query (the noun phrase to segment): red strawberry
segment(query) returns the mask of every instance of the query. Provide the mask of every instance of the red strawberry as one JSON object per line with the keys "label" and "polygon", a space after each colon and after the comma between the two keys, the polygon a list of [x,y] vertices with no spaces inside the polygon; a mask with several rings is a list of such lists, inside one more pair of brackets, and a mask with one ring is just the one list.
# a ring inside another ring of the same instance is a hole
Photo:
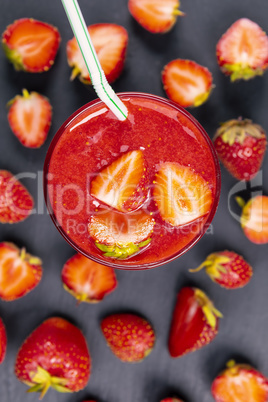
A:
{"label": "red strawberry", "polygon": [[106,212],[100,211],[100,213],[92,216],[89,223],[88,230],[91,237],[95,242],[95,244],[100,250],[104,252],[104,256],[113,258],[124,259],[137,253],[143,248],[149,244],[151,240],[150,236],[154,228],[155,221],[152,217],[141,210],[140,210],[132,214],[124,214],[113,211]]}
{"label": "red strawberry", "polygon": [[60,392],[75,392],[83,389],[86,385],[89,379],[90,373],[90,357],[86,341],[81,331],[75,326],[64,319],[57,317],[53,317],[46,320],[36,329],[32,333],[25,341],[22,345],[18,353],[15,365],[15,373],[18,379],[30,386],[29,392],[41,392],[41,399],[50,387]]}
{"label": "red strawberry", "polygon": [[243,120],[240,119],[236,120],[230,120],[221,125],[213,139],[215,148],[221,161],[228,171],[238,180],[251,180],[256,175],[260,168],[265,154],[267,144],[267,140],[265,132],[262,127],[247,119]]}
{"label": "red strawberry", "polygon": [[0,223],[16,223],[21,221],[27,218],[31,214],[34,204],[33,200],[31,196],[25,187],[9,172],[4,170],[0,170]]}
{"label": "red strawberry", "polygon": [[67,261],[62,270],[62,279],[65,289],[71,293],[79,302],[100,302],[105,296],[105,295],[113,291],[117,285],[117,280],[113,268],[99,264],[79,254],[76,254]]}
{"label": "red strawberry", "polygon": [[162,80],[165,92],[170,99],[183,107],[188,107],[192,106],[196,107],[199,106],[207,100],[210,94],[212,87],[212,76],[208,69],[191,60],[175,59],[167,64],[162,71]]}
{"label": "red strawberry", "polygon": [[196,269],[189,270],[192,272],[197,272],[204,268],[209,277],[214,281],[223,287],[230,289],[234,289],[242,287],[246,285],[250,280],[252,276],[253,272],[251,266],[239,255],[232,251],[226,251],[217,252],[210,254],[202,264]]}
{"label": "red strawberry", "polygon": [[142,150],[136,150],[125,153],[103,169],[101,170],[91,182],[90,194],[100,201],[122,212],[130,212],[140,207],[145,202],[147,194],[146,181],[146,170],[144,157]]}
{"label": "red strawberry", "polygon": [[23,18],[17,20],[6,28],[2,36],[2,43],[6,56],[14,66],[16,70],[22,70],[33,73],[41,72],[49,70],[53,64],[58,50],[61,38],[57,28],[49,24],[30,18]]}
{"label": "red strawberry", "polygon": [[244,364],[237,364],[233,361],[227,362],[227,368],[212,382],[212,394],[216,402],[267,402],[268,398],[268,381],[260,372],[248,365]]}
{"label": "red strawberry", "polygon": [[160,401],[162,402],[183,402],[182,400],[177,398],[171,397],[167,398],[164,399]]}
{"label": "red strawberry", "polygon": [[240,220],[241,222],[241,226],[247,238],[252,242],[258,244],[263,244],[268,243],[268,196],[261,196],[261,195],[253,198],[246,203],[237,196],[237,200],[243,208]]}
{"label": "red strawberry", "polygon": [[[111,83],[119,77],[123,69],[128,41],[128,33],[122,26],[109,23],[104,23],[100,24],[95,24],[87,27],[102,68],[109,83]],[[76,76],[85,84],[91,84],[91,80],[85,63],[77,42],[75,37],[68,41],[66,50],[67,52],[67,59],[69,66],[73,68],[71,78],[73,80]]]}
{"label": "red strawberry", "polygon": [[6,353],[7,341],[7,337],[5,327],[3,322],[1,318],[0,319],[0,364],[4,361]]}
{"label": "red strawberry", "polygon": [[136,315],[127,313],[121,313],[111,315],[102,320],[101,327],[104,336],[113,353],[121,360],[125,362],[138,362],[142,360],[147,356],[148,356],[154,346],[155,338],[154,332],[150,324],[144,319]]}
{"label": "red strawberry", "polygon": [[231,81],[234,81],[240,79],[248,80],[258,75],[262,75],[264,71],[268,66],[268,37],[258,24],[246,18],[243,18],[238,20],[226,31],[217,44],[216,51],[218,63],[222,70],[226,75],[230,75]]}
{"label": "red strawberry", "polygon": [[8,121],[11,129],[15,135],[24,146],[31,148],[39,148],[46,140],[51,123],[52,115],[52,108],[49,100],[45,97],[35,92],[29,93],[25,88],[23,91],[23,96],[18,95],[9,102],[10,107],[8,115]]}
{"label": "red strawberry", "polygon": [[0,245],[0,298],[6,301],[10,301],[15,300],[25,295],[36,287],[40,282],[42,275],[42,261],[38,258],[26,253],[25,247],[21,250],[11,243],[3,242]]}
{"label": "red strawberry", "polygon": [[206,181],[198,174],[194,172],[191,168],[174,163],[167,162],[162,164],[156,175],[154,182],[153,195],[155,201],[161,216],[163,220],[173,226],[183,225],[191,222],[207,214],[210,210],[212,199],[212,193]]}
{"label": "red strawberry", "polygon": [[208,344],[214,339],[218,332],[219,317],[222,317],[221,313],[216,309],[209,298],[200,289],[185,287],[178,293],[177,301],[173,315],[170,332],[168,345],[170,354],[173,357],[179,357],[185,354],[199,349]]}
{"label": "red strawberry", "polygon": [[129,11],[135,20],[144,28],[152,33],[165,33],[169,31],[175,24],[178,16],[184,15],[184,13],[179,10],[180,3],[179,0],[129,0],[128,5]]}

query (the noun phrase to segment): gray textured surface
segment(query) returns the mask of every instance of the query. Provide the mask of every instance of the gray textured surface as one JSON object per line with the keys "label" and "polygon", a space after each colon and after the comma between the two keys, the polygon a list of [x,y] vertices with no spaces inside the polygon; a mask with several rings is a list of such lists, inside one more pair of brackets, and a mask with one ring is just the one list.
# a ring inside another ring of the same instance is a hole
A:
{"label": "gray textured surface", "polygon": [[[268,355],[267,332],[268,328],[267,295],[268,285],[267,246],[257,246],[249,242],[242,233],[238,223],[228,212],[227,199],[230,190],[237,182],[222,168],[222,193],[219,208],[213,223],[213,234],[206,234],[193,249],[178,260],[150,271],[138,272],[117,271],[118,289],[98,305],[80,305],[77,309],[74,299],[61,288],[60,274],[63,264],[74,252],[64,241],[46,214],[33,215],[24,222],[14,226],[0,225],[0,240],[12,241],[41,257],[44,262],[44,274],[40,285],[26,297],[11,303],[0,302],[0,313],[6,324],[8,335],[8,348],[5,362],[0,367],[0,402],[38,401],[38,396],[25,393],[26,387],[18,382],[12,372],[17,349],[28,334],[48,316],[59,314],[69,319],[82,328],[88,340],[93,362],[92,376],[85,390],[75,395],[60,395],[51,390],[45,397],[46,402],[81,402],[83,398],[94,397],[100,402],[159,402],[162,397],[176,394],[188,402],[211,402],[210,383],[229,358],[235,357],[239,360],[249,362],[268,375]],[[193,59],[209,68],[213,72],[215,88],[208,102],[192,112],[212,137],[219,122],[240,116],[251,118],[268,130],[268,74],[250,81],[233,84],[220,72],[215,59],[215,45],[222,33],[238,18],[247,17],[257,22],[267,31],[268,4],[266,0],[218,0],[182,0],[181,9],[186,12],[186,17],[179,19],[172,32],[162,36],[155,36],[143,30],[130,16],[127,7],[127,0],[81,0],[80,4],[88,24],[103,22],[119,23],[128,29],[130,40],[125,70],[121,77],[113,86],[116,91],[142,91],[164,96],[159,74],[166,63],[177,57]],[[33,75],[15,72],[0,51],[0,168],[7,169],[16,174],[23,172],[37,173],[42,170],[45,154],[53,135],[68,115],[87,102],[95,98],[93,91],[85,87],[79,81],[69,82],[70,70],[66,61],[65,46],[72,33],[59,0],[1,0],[0,31],[17,18],[31,17],[49,22],[57,26],[62,36],[62,41],[55,65],[48,73]],[[213,343],[199,351],[176,360],[170,358],[166,347],[170,321],[177,291],[186,284],[199,286],[207,292],[224,315],[219,334]],[[149,357],[139,364],[134,365],[122,363],[111,354],[100,332],[99,323],[102,316],[122,310],[129,310],[139,312],[149,319],[155,328],[157,339],[155,348]],[[24,88],[36,90],[50,98],[54,111],[53,121],[48,140],[40,150],[24,149],[9,130],[6,115],[6,103]],[[197,266],[208,253],[227,248],[232,249],[244,255],[254,268],[254,276],[250,284],[242,290],[227,291],[212,283],[203,272],[193,277],[188,272],[188,268]],[[42,206],[42,198],[38,197],[38,180],[26,179],[25,184]],[[267,156],[263,168],[264,192],[268,193],[267,176],[268,160]]]}

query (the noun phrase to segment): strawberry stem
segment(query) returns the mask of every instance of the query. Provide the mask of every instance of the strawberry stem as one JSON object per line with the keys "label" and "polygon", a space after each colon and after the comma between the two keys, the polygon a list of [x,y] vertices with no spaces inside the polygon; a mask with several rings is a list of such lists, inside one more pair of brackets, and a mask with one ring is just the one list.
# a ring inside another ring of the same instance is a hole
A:
{"label": "strawberry stem", "polygon": [[27,99],[28,98],[30,97],[30,94],[27,89],[24,88],[22,91],[23,97]]}
{"label": "strawberry stem", "polygon": [[235,196],[235,199],[238,205],[243,209],[246,203],[244,199],[241,197],[237,196],[236,198]]}
{"label": "strawberry stem", "polygon": [[24,248],[21,249],[20,258],[22,261],[25,260],[26,254],[26,249]]}
{"label": "strawberry stem", "polygon": [[201,307],[205,317],[208,323],[211,327],[213,329],[215,329],[217,324],[217,318],[222,318],[223,316],[220,311],[215,308],[211,300],[207,297],[205,293],[199,289],[195,289],[195,295]]}
{"label": "strawberry stem", "polygon": [[185,16],[185,13],[178,9],[175,9],[172,14],[176,16]]}
{"label": "strawberry stem", "polygon": [[39,366],[37,366],[37,371],[33,372],[30,373],[31,380],[34,385],[26,392],[41,392],[40,398],[38,399],[42,400],[45,395],[50,387],[54,388],[55,389],[59,392],[73,392],[68,388],[66,387],[68,380],[64,378],[56,377],[50,375],[48,371]]}
{"label": "strawberry stem", "polygon": [[209,265],[207,261],[204,261],[201,265],[194,269],[189,269],[189,272],[194,273],[201,271],[202,269],[208,265]]}

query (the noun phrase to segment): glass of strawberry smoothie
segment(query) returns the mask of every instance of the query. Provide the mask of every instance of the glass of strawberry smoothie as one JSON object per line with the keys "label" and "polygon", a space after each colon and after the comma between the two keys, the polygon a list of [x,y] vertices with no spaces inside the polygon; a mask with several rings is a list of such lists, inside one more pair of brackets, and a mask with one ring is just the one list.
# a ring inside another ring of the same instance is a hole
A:
{"label": "glass of strawberry smoothie", "polygon": [[96,100],[87,104],[74,113],[60,128],[53,139],[47,154],[44,167],[44,185],[47,207],[53,221],[65,240],[78,252],[95,261],[115,268],[130,269],[144,269],[151,268],[170,262],[190,249],[202,236],[210,225],[217,208],[220,192],[220,172],[218,160],[212,143],[203,128],[189,113],[169,100],[157,96],[140,93],[122,93],[118,95],[128,109],[128,118],[123,122],[118,120],[102,101]]}

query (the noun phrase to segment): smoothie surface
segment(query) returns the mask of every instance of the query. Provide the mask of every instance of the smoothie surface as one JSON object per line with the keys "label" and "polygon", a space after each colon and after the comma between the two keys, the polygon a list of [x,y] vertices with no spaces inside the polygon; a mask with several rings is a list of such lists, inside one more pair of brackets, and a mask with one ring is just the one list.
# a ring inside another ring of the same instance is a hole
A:
{"label": "smoothie surface", "polygon": [[202,129],[195,121],[190,119],[184,110],[176,109],[168,102],[161,102],[161,98],[121,95],[121,98],[126,105],[129,113],[126,122],[118,121],[111,111],[101,102],[89,107],[84,108],[76,117],[71,119],[55,138],[56,143],[48,167],[48,197],[56,219],[65,237],[82,253],[91,255],[100,262],[109,263],[114,263],[126,268],[139,268],[138,265],[148,264],[148,267],[172,258],[177,254],[186,251],[205,231],[211,220],[216,208],[213,202],[210,213],[188,224],[175,227],[170,225],[161,218],[150,191],[145,203],[134,214],[138,214],[144,211],[154,217],[155,223],[150,243],[141,252],[124,260],[115,260],[104,256],[91,239],[88,232],[88,223],[91,217],[102,207],[107,207],[90,195],[90,182],[95,175],[122,155],[127,152],[135,150],[142,150],[146,163],[148,180],[152,187],[154,178],[160,166],[167,161],[189,167],[195,172],[202,176],[211,190],[213,201],[218,197],[219,189],[219,178],[217,174],[217,163],[208,138]]}

